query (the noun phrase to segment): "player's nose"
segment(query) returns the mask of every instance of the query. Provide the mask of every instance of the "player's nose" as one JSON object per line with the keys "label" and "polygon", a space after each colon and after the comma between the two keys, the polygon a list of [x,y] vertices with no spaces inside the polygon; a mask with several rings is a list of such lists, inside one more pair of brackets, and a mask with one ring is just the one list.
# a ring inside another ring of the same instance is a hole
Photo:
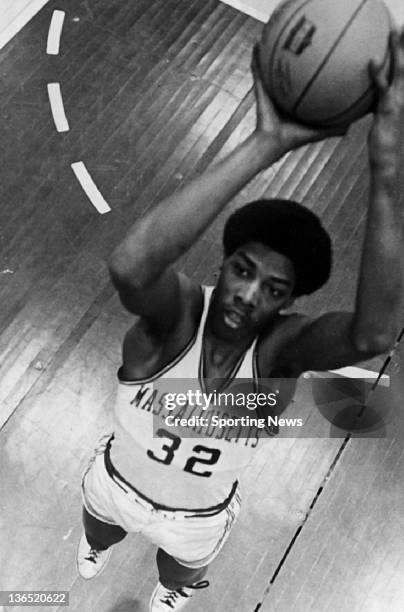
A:
{"label": "player's nose", "polygon": [[256,281],[251,281],[253,282],[243,284],[239,289],[236,294],[236,301],[246,309],[251,309],[255,307],[258,303],[259,297],[259,283]]}

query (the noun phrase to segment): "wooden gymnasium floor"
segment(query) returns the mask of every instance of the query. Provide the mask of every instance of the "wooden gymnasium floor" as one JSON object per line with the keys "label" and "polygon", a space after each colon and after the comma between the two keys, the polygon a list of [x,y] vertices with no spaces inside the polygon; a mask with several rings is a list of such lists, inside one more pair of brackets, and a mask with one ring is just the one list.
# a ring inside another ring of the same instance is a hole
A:
{"label": "wooden gymnasium floor", "polygon": [[[81,532],[80,475],[98,435],[109,427],[116,369],[120,359],[120,340],[131,319],[121,308],[109,282],[104,261],[129,224],[146,209],[231,148],[253,128],[254,117],[249,66],[251,48],[262,24],[215,0],[139,0],[133,3],[114,0],[53,0],[0,52],[1,164],[0,376],[1,422],[1,589],[69,590],[71,612],[143,612],[156,579],[153,546],[133,535],[116,548],[103,577],[88,583],[76,576],[75,549]],[[399,351],[390,364],[392,416],[385,437],[284,439],[271,441],[244,477],[244,511],[230,541],[210,572],[212,587],[196,596],[189,611],[231,612],[401,612],[404,608],[403,423],[398,414],[404,393],[403,373]],[[319,213],[332,234],[335,246],[335,268],[332,280],[315,298],[301,303],[301,309],[314,314],[330,308],[349,308],[352,304],[367,192],[365,122],[353,128],[344,141],[331,140],[288,156],[250,184],[231,206],[262,195],[297,198]],[[202,282],[213,283],[220,256],[221,218],[183,261],[182,267]],[[101,215],[88,200],[70,165],[82,161],[112,210]],[[50,109],[46,84],[59,82],[70,131],[57,132]],[[46,43],[53,10],[66,11],[59,53],[46,54]],[[329,424],[313,406],[309,406],[321,432],[329,431]],[[370,366],[380,368],[381,358]]]}

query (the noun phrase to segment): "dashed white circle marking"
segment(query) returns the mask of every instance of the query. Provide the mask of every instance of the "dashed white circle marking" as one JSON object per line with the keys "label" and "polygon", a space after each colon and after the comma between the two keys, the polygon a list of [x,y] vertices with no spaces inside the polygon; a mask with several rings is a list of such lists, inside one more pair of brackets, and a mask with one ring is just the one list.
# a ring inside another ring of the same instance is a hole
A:
{"label": "dashed white circle marking", "polygon": [[58,132],[64,132],[69,131],[69,125],[65,113],[61,91],[60,84],[56,82],[57,83],[48,83],[47,87],[49,100],[53,118],[56,128]]}
{"label": "dashed white circle marking", "polygon": [[58,55],[60,47],[60,41],[64,20],[65,16],[65,12],[60,10],[54,10],[52,16],[48,32],[47,45],[47,54],[52,55]]}
{"label": "dashed white circle marking", "polygon": [[100,214],[104,214],[110,211],[111,209],[99,190],[94,182],[85,165],[82,161],[81,161],[70,164],[78,180],[90,201]]}
{"label": "dashed white circle marking", "polygon": [[[94,182],[85,165],[82,161],[70,164],[76,177],[91,203],[101,215],[110,211],[111,209]],[[65,113],[60,83],[56,82],[47,84],[48,96],[51,110],[56,129],[59,133],[69,131],[69,124]],[[61,37],[65,16],[65,12],[60,10],[54,10],[52,16],[48,32],[47,45],[47,54],[52,55],[59,55]],[[79,18],[74,18],[73,21],[79,21]]]}

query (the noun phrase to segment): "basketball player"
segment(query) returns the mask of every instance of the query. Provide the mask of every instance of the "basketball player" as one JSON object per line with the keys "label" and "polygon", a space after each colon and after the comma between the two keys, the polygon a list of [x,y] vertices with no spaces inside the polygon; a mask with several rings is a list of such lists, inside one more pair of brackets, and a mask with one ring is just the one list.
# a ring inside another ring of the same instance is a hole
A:
{"label": "basketball player", "polygon": [[[159,581],[150,601],[151,612],[181,610],[195,591],[209,584],[203,578],[210,562],[216,557],[229,534],[241,506],[237,476],[250,459],[257,443],[240,443],[215,431],[199,439],[184,436],[184,428],[167,426],[156,388],[163,379],[199,379],[204,392],[215,392],[218,382],[259,377],[298,377],[303,371],[339,368],[388,351],[396,335],[403,273],[401,219],[397,201],[397,181],[401,132],[404,116],[404,32],[391,35],[394,72],[391,87],[377,66],[370,67],[380,95],[368,141],[370,172],[369,205],[354,312],[331,312],[313,320],[300,314],[285,314],[297,297],[313,293],[328,280],[331,262],[330,239],[316,216],[298,203],[277,200],[259,201],[243,206],[228,219],[224,232],[224,258],[220,276],[213,293],[175,270],[173,264],[186,252],[245,184],[291,149],[333,134],[298,125],[279,116],[264,91],[255,59],[253,63],[257,113],[256,130],[230,154],[138,220],[111,256],[110,271],[124,307],[138,317],[124,339],[116,405],[114,433],[103,438],[83,478],[84,534],[78,548],[78,569],[83,578],[92,578],[104,568],[113,545],[123,539],[128,532],[141,532],[157,546]],[[153,420],[159,424],[153,434]]]}

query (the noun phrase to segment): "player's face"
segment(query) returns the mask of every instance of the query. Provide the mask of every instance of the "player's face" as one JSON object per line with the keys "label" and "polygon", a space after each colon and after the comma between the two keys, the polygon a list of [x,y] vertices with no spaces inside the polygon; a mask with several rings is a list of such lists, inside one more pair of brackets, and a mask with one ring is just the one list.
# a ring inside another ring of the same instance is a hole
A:
{"label": "player's face", "polygon": [[285,256],[258,242],[251,242],[241,247],[229,257],[224,260],[221,274],[217,283],[211,307],[210,318],[215,333],[223,338],[240,337],[246,337],[257,334],[263,328],[278,314],[280,310],[289,306],[293,303],[292,294],[294,286],[294,268],[292,262]]}

